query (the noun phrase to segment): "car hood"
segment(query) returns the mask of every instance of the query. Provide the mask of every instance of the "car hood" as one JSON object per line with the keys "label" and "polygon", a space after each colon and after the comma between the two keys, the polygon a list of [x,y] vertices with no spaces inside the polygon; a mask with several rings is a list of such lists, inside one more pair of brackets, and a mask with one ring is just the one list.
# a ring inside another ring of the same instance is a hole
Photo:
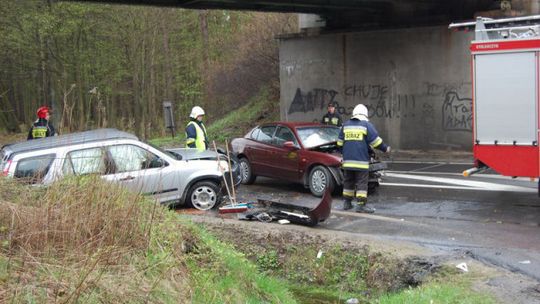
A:
{"label": "car hood", "polygon": [[166,151],[169,151],[177,154],[181,156],[182,156],[182,160],[196,160],[207,159],[205,160],[212,159],[217,159],[217,157],[218,153],[214,151],[208,150],[200,151],[196,149],[188,148],[177,148],[173,149],[166,149]]}

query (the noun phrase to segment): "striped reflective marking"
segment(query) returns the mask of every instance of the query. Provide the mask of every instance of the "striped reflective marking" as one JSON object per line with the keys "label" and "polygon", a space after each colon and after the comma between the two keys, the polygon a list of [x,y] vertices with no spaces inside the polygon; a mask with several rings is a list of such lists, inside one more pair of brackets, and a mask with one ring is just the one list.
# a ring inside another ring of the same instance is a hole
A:
{"label": "striped reflective marking", "polygon": [[349,197],[353,197],[354,195],[354,190],[347,189],[343,189],[343,193],[342,191],[343,196]]}
{"label": "striped reflective marking", "polygon": [[342,167],[345,168],[366,169],[369,169],[369,162],[367,161],[361,161],[345,160],[347,161],[343,161]]}
{"label": "striped reflective marking", "polygon": [[367,198],[367,191],[357,190],[356,195],[357,198]]}
{"label": "striped reflective marking", "polygon": [[373,140],[370,144],[371,147],[375,148],[382,144],[383,141],[382,138],[378,137],[377,138]]}

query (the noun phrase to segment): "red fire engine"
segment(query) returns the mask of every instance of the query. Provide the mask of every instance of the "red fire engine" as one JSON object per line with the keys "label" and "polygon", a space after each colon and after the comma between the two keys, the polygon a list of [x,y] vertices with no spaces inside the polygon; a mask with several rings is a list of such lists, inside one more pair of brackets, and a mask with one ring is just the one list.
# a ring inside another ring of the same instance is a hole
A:
{"label": "red fire engine", "polygon": [[475,167],[464,172],[465,177],[490,167],[503,176],[536,178],[540,176],[540,168],[539,164],[540,152],[538,141],[540,129],[539,115],[540,103],[540,16],[523,17],[494,20],[479,17],[476,22],[451,24],[450,28],[462,29],[475,27],[475,39],[471,44],[471,66],[473,89],[473,151],[475,162]]}

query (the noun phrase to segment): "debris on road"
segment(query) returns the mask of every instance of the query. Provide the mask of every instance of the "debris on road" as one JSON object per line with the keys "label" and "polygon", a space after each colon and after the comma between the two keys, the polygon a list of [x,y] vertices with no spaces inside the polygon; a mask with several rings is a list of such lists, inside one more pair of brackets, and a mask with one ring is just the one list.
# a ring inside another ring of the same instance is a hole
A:
{"label": "debris on road", "polygon": [[524,261],[519,261],[520,264],[531,264],[531,261],[529,260],[522,260]]}
{"label": "debris on road", "polygon": [[457,265],[456,264],[456,268],[457,268],[465,272],[468,272],[468,267],[466,263],[461,263]]}
{"label": "debris on road", "polygon": [[[329,191],[327,191],[318,205],[312,209],[305,207],[291,204],[260,199],[256,202],[243,203],[220,208],[220,213],[225,213],[230,212],[241,213],[239,216],[240,219],[250,220],[255,219],[264,222],[270,222],[277,219],[279,224],[285,224],[292,223],[310,226],[314,226],[328,218],[331,212],[332,197]],[[239,206],[245,206],[247,210],[237,207]],[[288,222],[283,222],[279,220],[285,220]]]}

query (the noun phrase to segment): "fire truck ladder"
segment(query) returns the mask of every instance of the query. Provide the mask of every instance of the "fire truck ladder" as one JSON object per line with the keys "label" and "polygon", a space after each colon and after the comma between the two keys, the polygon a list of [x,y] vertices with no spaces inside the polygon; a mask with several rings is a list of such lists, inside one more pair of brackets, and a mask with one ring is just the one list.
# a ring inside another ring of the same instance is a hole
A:
{"label": "fire truck ladder", "polygon": [[536,37],[540,37],[540,15],[533,15],[531,16],[518,17],[501,19],[496,19],[477,17],[476,21],[457,23],[453,23],[449,25],[449,29],[469,31],[473,29],[475,30],[475,40],[478,41],[497,40],[514,39],[522,39]]}

